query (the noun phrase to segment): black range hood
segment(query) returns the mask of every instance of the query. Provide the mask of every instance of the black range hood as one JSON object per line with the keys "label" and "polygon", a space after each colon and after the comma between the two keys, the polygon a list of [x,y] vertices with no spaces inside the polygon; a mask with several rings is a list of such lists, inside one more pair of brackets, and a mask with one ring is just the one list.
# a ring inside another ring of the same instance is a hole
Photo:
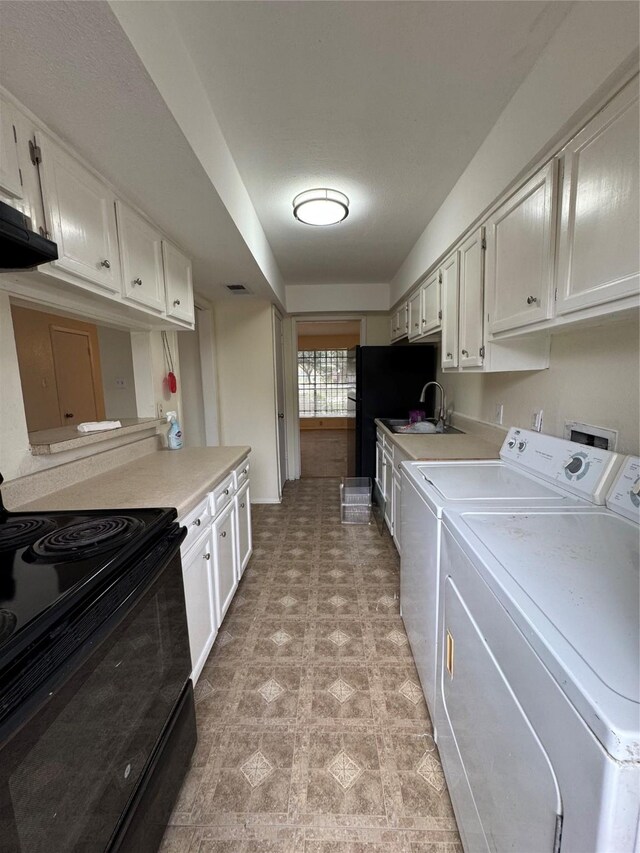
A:
{"label": "black range hood", "polygon": [[25,215],[0,200],[0,271],[11,271],[29,269],[58,258],[57,245],[29,228],[29,220]]}

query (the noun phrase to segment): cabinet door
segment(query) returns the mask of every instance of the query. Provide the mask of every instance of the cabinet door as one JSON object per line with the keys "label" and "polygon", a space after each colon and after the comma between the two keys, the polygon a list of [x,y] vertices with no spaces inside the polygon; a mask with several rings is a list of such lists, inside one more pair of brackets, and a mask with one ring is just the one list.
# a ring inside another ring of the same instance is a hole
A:
{"label": "cabinet door", "polygon": [[409,310],[408,303],[404,303],[403,307],[401,308],[400,315],[400,329],[401,337],[405,337],[408,335],[409,327]]}
{"label": "cabinet door", "polygon": [[398,552],[401,552],[400,532],[401,528],[401,520],[400,516],[401,510],[401,478],[398,470],[394,470],[393,478],[393,497],[392,501],[393,521],[393,538]]}
{"label": "cabinet door", "polygon": [[396,340],[397,334],[396,326],[397,318],[397,314],[393,314],[390,319],[390,339],[392,342]]}
{"label": "cabinet door", "polygon": [[638,84],[636,78],[570,142],[564,152],[564,168],[561,219],[558,257],[557,310],[560,315],[637,293],[639,289],[640,220],[639,211],[639,129]]}
{"label": "cabinet door", "polygon": [[19,199],[23,197],[23,193],[18,154],[16,122],[12,106],[7,102],[0,99],[0,191],[13,198]]}
{"label": "cabinet door", "polygon": [[212,549],[211,530],[188,552],[183,562],[183,579],[192,665],[197,677],[213,642],[218,626],[214,604],[215,598],[213,586],[212,563],[213,558]]}
{"label": "cabinet door", "polygon": [[252,550],[251,515],[249,485],[248,481],[240,490],[235,498],[236,512],[237,552],[236,556],[238,579],[240,579],[250,558]]}
{"label": "cabinet door", "polygon": [[516,194],[497,209],[488,220],[486,226],[486,281],[488,324],[490,332],[494,333],[521,327],[548,319],[552,316],[554,299],[554,262],[557,162],[552,161],[529,180]]}
{"label": "cabinet door", "polygon": [[442,277],[442,310],[443,314],[442,323],[441,358],[441,364],[442,368],[458,367],[458,307],[459,285],[459,267],[458,254],[456,250],[443,264],[440,270]]}
{"label": "cabinet door", "polygon": [[385,503],[384,515],[385,521],[390,532],[393,533],[393,461],[389,455],[385,453],[383,456],[383,475]]}
{"label": "cabinet door", "polygon": [[409,341],[418,338],[422,334],[421,329],[421,302],[422,304],[421,289],[408,300],[408,335]]}
{"label": "cabinet door", "polygon": [[121,275],[113,194],[100,180],[42,133],[35,136],[43,154],[40,169],[47,227],[53,241],[57,242],[59,258],[51,263],[53,267],[79,277],[113,293],[121,293]]}
{"label": "cabinet door", "polygon": [[162,260],[161,235],[140,216],[121,201],[116,201],[116,210],[122,269],[123,297],[127,300],[161,312],[165,307],[163,265]]}
{"label": "cabinet door", "polygon": [[166,309],[167,315],[190,323],[194,323],[194,311],[191,261],[171,243],[163,240],[162,247],[164,266],[164,272],[166,288]]}
{"label": "cabinet door", "polygon": [[376,467],[375,480],[379,490],[383,498],[385,497],[384,490],[384,456],[383,445],[380,443],[376,443]]}
{"label": "cabinet door", "polygon": [[237,585],[236,557],[235,508],[233,500],[213,523],[213,545],[214,569],[218,623],[221,624],[225,614],[232,599]]}
{"label": "cabinet door", "polygon": [[484,357],[483,296],[484,253],[483,247],[484,229],[480,228],[469,237],[461,246],[459,251],[460,273],[460,310],[459,333],[459,367],[482,366]]}
{"label": "cabinet door", "polygon": [[440,280],[439,273],[437,270],[424,284],[421,288],[421,336],[434,332],[440,328],[441,321],[440,298]]}

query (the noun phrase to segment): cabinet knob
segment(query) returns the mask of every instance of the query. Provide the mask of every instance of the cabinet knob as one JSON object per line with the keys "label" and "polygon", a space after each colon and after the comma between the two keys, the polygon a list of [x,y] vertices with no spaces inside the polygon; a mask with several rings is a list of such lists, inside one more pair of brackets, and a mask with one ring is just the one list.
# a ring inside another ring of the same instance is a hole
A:
{"label": "cabinet knob", "polygon": [[229,490],[228,488],[224,490],[224,494],[227,495],[229,494]]}
{"label": "cabinet knob", "polygon": [[208,561],[209,559],[210,561],[211,556],[210,552],[208,552],[203,555],[203,558]]}
{"label": "cabinet knob", "polygon": [[446,358],[448,359],[452,359],[453,357],[453,353],[449,352],[446,353]]}
{"label": "cabinet knob", "polygon": [[538,298],[534,296],[528,296],[527,299],[527,304],[529,305],[534,304],[538,302]]}
{"label": "cabinet knob", "polygon": [[201,524],[201,518],[200,520],[199,518],[192,522],[193,525],[199,527]]}
{"label": "cabinet knob", "polygon": [[468,350],[462,348],[461,353],[463,356],[467,356],[469,355]]}
{"label": "cabinet knob", "polygon": [[248,470],[246,467],[242,470],[241,474],[242,473],[243,474],[247,474]]}
{"label": "cabinet knob", "polygon": [[179,299],[177,299],[173,301],[173,305],[175,306],[179,306],[181,304]]}
{"label": "cabinet knob", "polygon": [[64,414],[65,419],[66,418],[73,418],[74,416],[74,414],[72,413],[68,413],[68,412]]}
{"label": "cabinet knob", "polygon": [[426,318],[422,318],[422,323],[423,325],[426,324],[427,321]]}
{"label": "cabinet knob", "polygon": [[101,266],[107,269],[110,269],[111,265],[109,260],[107,259],[103,259],[101,262]]}
{"label": "cabinet knob", "polygon": [[225,532],[227,531],[222,531],[220,535],[221,535],[221,538],[226,538],[227,533]]}
{"label": "cabinet knob", "polygon": [[242,510],[243,509],[245,508],[245,504],[243,501],[240,506],[241,506]]}
{"label": "cabinet knob", "polygon": [[142,286],[142,282],[143,283],[141,278],[138,277],[133,280],[133,284],[137,285],[138,286]]}
{"label": "cabinet knob", "polygon": [[415,329],[416,328],[420,327],[419,326],[419,325],[416,321],[414,324]]}

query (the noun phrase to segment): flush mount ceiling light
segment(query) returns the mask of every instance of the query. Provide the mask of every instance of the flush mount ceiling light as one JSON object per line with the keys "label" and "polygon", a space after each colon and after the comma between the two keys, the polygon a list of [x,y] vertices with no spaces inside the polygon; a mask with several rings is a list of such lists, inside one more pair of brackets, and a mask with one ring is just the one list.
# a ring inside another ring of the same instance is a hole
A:
{"label": "flush mount ceiling light", "polygon": [[338,191],[325,188],[318,188],[305,191],[297,195],[293,200],[293,212],[296,219],[308,225],[321,226],[336,224],[342,221],[349,215],[349,200],[346,195]]}

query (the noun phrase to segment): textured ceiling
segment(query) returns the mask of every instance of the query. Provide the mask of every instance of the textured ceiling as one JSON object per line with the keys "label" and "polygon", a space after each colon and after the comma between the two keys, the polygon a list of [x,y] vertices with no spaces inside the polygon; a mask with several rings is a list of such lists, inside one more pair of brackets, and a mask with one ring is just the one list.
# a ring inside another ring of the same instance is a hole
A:
{"label": "textured ceiling", "polygon": [[[168,6],[200,76],[286,281],[304,283],[384,282],[390,280],[532,66],[571,4],[558,2],[313,2],[168,2]],[[313,186],[336,187],[351,198],[350,217],[341,225],[319,229],[296,223],[290,209],[294,194]]]}

